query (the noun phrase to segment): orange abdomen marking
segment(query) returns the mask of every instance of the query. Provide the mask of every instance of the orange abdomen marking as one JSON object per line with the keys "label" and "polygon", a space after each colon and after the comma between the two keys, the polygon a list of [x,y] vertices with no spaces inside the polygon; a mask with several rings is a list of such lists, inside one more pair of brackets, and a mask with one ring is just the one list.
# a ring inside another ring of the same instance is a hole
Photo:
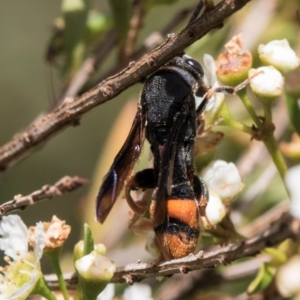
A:
{"label": "orange abdomen marking", "polygon": [[[200,232],[199,227],[199,210],[196,201],[191,199],[169,199],[167,202],[167,215],[165,221],[160,225],[155,228],[157,240],[161,251],[165,259],[174,259],[183,257],[191,253],[195,250]],[[153,201],[150,210],[152,218],[155,207],[155,201]]]}
{"label": "orange abdomen marking", "polygon": [[168,200],[167,201],[167,211],[169,218],[173,218],[177,219],[181,221],[187,225],[192,228],[198,228],[199,226],[199,212],[197,204],[195,200],[187,199],[170,199]]}

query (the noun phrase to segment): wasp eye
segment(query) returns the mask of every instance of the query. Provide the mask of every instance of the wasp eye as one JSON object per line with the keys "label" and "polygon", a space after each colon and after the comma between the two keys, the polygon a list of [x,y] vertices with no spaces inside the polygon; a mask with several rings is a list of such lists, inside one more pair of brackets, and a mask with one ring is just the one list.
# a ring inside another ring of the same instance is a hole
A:
{"label": "wasp eye", "polygon": [[204,72],[203,68],[200,63],[193,59],[189,58],[187,60],[186,58],[186,63],[195,69],[201,76],[202,77],[204,76]]}

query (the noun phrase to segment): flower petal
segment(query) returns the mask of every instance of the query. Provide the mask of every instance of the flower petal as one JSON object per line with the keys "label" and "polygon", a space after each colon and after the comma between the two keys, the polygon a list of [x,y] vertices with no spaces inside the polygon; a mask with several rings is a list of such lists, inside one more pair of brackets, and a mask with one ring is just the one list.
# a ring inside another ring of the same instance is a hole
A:
{"label": "flower petal", "polygon": [[228,163],[221,160],[217,160],[209,165],[204,171],[202,176],[207,185],[209,190],[212,190],[217,193],[224,203],[228,203],[240,192],[243,187],[243,183],[242,183],[240,175],[236,167],[233,163]]}
{"label": "flower petal", "polygon": [[43,250],[45,243],[45,234],[43,228],[43,224],[42,222],[38,222],[36,226],[35,235],[35,241],[34,252],[36,260],[37,261],[39,261],[41,258],[43,254]]}
{"label": "flower petal", "polygon": [[300,59],[299,58],[291,47],[286,39],[281,40],[276,40],[272,41],[265,45],[261,44],[258,48],[259,56],[264,64],[269,64],[273,66],[279,70],[285,73],[298,67],[300,63]]}
{"label": "flower petal", "polygon": [[[226,213],[226,208],[225,206],[222,202],[218,194],[217,194],[213,191],[209,191],[209,199],[205,212],[206,212],[206,216],[210,223],[214,225],[218,224],[224,217]],[[202,221],[205,228],[207,229],[211,229],[205,217],[202,217]]]}
{"label": "flower petal", "polygon": [[[272,66],[265,67],[261,67],[257,69],[249,69],[249,78],[252,77],[250,81],[250,85],[253,91],[256,95],[261,96],[265,98],[270,98],[270,102],[271,101],[281,95],[282,91],[283,91],[284,79],[280,72]],[[254,74],[258,74],[255,77]]]}
{"label": "flower petal", "polygon": [[4,251],[5,255],[9,256],[15,260],[21,255],[28,252],[28,232],[26,226],[18,215],[10,215],[8,216],[3,216],[3,217],[0,223],[0,234],[3,238],[0,238],[0,249]]}

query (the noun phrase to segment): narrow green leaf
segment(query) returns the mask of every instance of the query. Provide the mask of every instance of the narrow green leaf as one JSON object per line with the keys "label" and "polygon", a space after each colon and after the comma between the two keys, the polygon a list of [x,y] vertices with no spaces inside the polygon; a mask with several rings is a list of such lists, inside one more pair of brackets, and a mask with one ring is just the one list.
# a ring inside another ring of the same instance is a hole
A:
{"label": "narrow green leaf", "polygon": [[115,28],[119,36],[121,43],[121,44],[125,42],[129,28],[129,24],[131,15],[131,5],[129,0],[110,0],[109,2],[111,7],[115,26]]}
{"label": "narrow green leaf", "polygon": [[256,276],[252,282],[249,285],[247,289],[247,293],[251,295],[252,294],[256,293],[265,289],[270,284],[273,279],[275,272],[276,269],[272,267],[265,263],[263,263],[260,268]]}
{"label": "narrow green leaf", "polygon": [[89,6],[89,0],[63,0],[62,4],[62,8],[64,19],[65,26],[64,35],[64,43],[67,56],[67,60],[65,68],[65,72],[73,73],[78,69],[82,62],[84,56],[85,48],[85,42],[86,26],[88,14]]}
{"label": "narrow green leaf", "polygon": [[293,96],[289,94],[286,94],[286,101],[289,115],[291,122],[295,129],[298,134],[300,135],[300,103],[297,102],[298,98]]}
{"label": "narrow green leaf", "polygon": [[93,239],[91,230],[88,224],[85,223],[84,226],[84,248],[83,255],[87,255],[93,251],[94,249],[94,241]]}
{"label": "narrow green leaf", "polygon": [[279,249],[273,248],[266,248],[262,251],[265,253],[271,256],[272,258],[272,262],[271,262],[273,266],[280,264],[278,265],[280,265],[286,262],[287,260],[287,256],[284,252]]}

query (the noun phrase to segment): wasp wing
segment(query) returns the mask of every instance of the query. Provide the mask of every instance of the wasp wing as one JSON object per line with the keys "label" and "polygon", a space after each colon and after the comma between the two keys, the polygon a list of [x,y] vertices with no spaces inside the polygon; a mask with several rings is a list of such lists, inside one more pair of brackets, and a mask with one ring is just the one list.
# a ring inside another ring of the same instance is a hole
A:
{"label": "wasp wing", "polygon": [[189,103],[191,96],[187,96],[184,100],[182,106],[181,111],[177,113],[168,140],[162,152],[162,155],[160,163],[160,172],[158,183],[153,221],[154,228],[160,225],[164,222],[167,215],[167,208],[166,203],[168,196],[171,192],[171,187],[172,183],[175,155],[177,151],[178,143],[177,141],[179,132],[189,112]]}
{"label": "wasp wing", "polygon": [[112,208],[124,185],[129,178],[136,162],[140,154],[145,137],[145,118],[141,108],[138,108],[138,111],[135,117],[132,127],[128,136],[120,151],[115,158],[113,163],[110,169],[104,178],[96,200],[96,217],[99,222],[103,223]]}

